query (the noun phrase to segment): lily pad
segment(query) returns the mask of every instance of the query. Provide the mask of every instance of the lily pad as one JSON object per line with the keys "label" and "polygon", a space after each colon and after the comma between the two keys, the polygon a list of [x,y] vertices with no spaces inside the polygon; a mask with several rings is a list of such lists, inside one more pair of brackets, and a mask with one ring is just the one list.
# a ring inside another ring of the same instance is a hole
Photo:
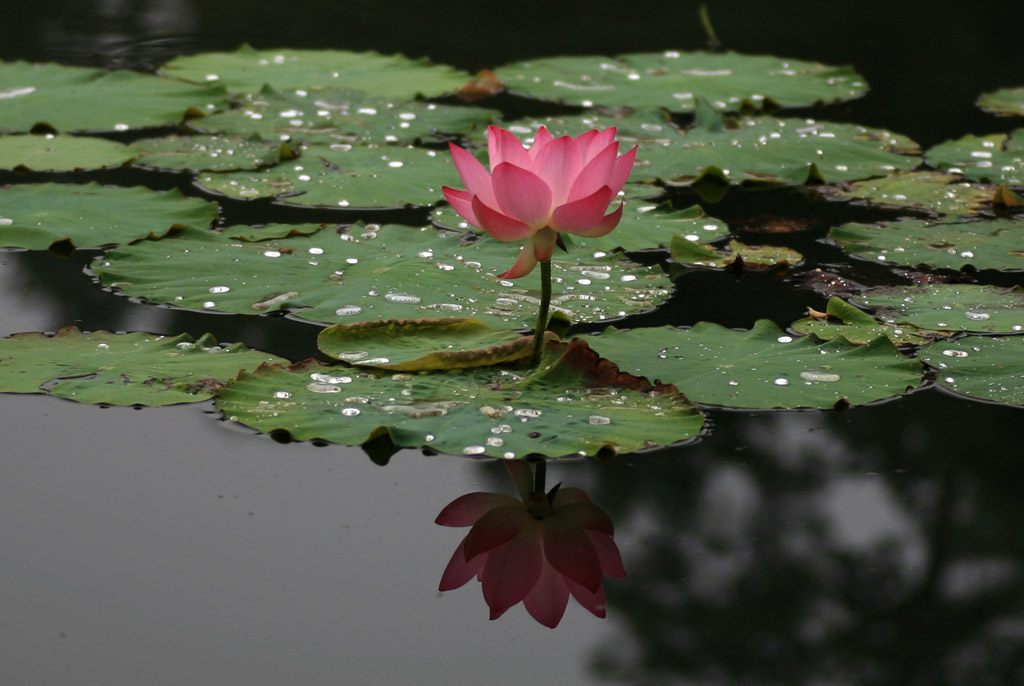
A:
{"label": "lily pad", "polygon": [[791,326],[792,330],[804,335],[811,335],[825,341],[840,337],[859,345],[867,344],[881,336],[887,336],[895,345],[921,345],[943,335],[939,332],[923,330],[911,324],[899,324],[879,322],[875,318],[838,297],[831,297],[825,313],[812,312],[812,316],[794,322]]}
{"label": "lily pad", "polygon": [[749,246],[737,240],[730,240],[727,249],[717,250],[707,245],[697,243],[685,237],[676,235],[671,240],[671,257],[683,265],[719,268],[724,268],[738,262],[748,268],[760,269],[783,265],[795,265],[803,261],[803,256],[793,249],[781,246]]}
{"label": "lily pad", "polygon": [[927,151],[926,155],[928,164],[938,169],[953,173],[958,173],[975,180],[996,184],[1006,184],[1012,186],[1024,186],[1024,127],[1007,134],[994,134],[983,136],[967,135],[960,139],[941,143]]}
{"label": "lily pad", "polygon": [[142,187],[119,188],[102,186],[95,183],[80,185],[47,183],[43,184],[22,184],[0,189],[0,247],[17,247],[43,251],[57,243],[64,242],[81,249],[126,242],[149,236],[163,235],[174,229],[188,227],[207,229],[217,217],[217,204],[208,201],[183,196],[177,189],[166,192],[158,192]]}
{"label": "lily pad", "polygon": [[985,110],[996,114],[1014,116],[1024,116],[1024,86],[1014,88],[1005,88],[981,95],[977,102],[978,106]]}
{"label": "lily pad", "polygon": [[617,56],[568,56],[534,59],[497,68],[496,76],[509,90],[522,95],[581,106],[644,107],[663,107],[674,112],[694,110],[696,98],[703,97],[720,110],[761,109],[767,102],[784,107],[800,107],[861,97],[868,90],[864,79],[850,67],[834,67],[813,62],[759,55],[745,55],[732,52],[718,53],[668,51],[661,53],[640,53]]}
{"label": "lily pad", "polygon": [[377,95],[344,89],[332,89],[316,91],[281,92],[268,86],[261,93],[242,96],[233,109],[191,122],[191,127],[199,131],[241,135],[258,135],[267,140],[289,141],[333,145],[342,150],[354,145],[396,143],[409,144],[432,139],[438,140],[483,129],[499,117],[500,113],[482,108],[413,101],[398,101]]}
{"label": "lily pad", "polygon": [[996,402],[1002,404],[1024,407],[1024,336],[993,337],[969,336],[954,341],[938,342],[919,350],[918,357],[937,370],[936,383],[952,392],[976,399]]}
{"label": "lily pad", "polygon": [[157,76],[123,70],[111,71],[46,63],[36,64],[19,61],[0,63],[0,131],[28,131],[37,125],[45,125],[60,131],[121,131],[135,128],[161,126],[180,122],[187,116],[200,116],[226,107],[224,88],[212,86],[196,86]]}
{"label": "lily pad", "polygon": [[959,269],[969,266],[978,269],[1024,270],[1024,220],[1000,219],[989,221],[972,221],[958,217],[950,217],[942,221],[908,219],[871,225],[852,223],[833,228],[830,234],[846,251],[854,255],[881,262],[908,265],[922,264],[938,268]]}
{"label": "lily pad", "polygon": [[875,310],[878,317],[887,322],[916,325],[925,329],[982,333],[1018,333],[1024,331],[1024,289],[1019,287],[1007,288],[967,284],[931,284],[919,286],[884,287],[871,289],[855,297],[854,302],[863,307]]}
{"label": "lily pad", "polygon": [[[257,242],[243,242],[218,232],[186,230],[161,240],[142,241],[113,250],[91,267],[105,286],[115,286],[127,294],[181,307],[250,314],[286,309],[309,321],[336,323],[386,319],[415,319],[445,315],[472,317],[496,328],[533,328],[539,299],[539,280],[502,281],[495,277],[514,262],[518,245],[485,238],[465,245],[460,234],[430,228],[422,230],[398,225],[355,227],[342,235],[330,230]],[[553,260],[554,291],[551,308],[575,321],[593,321],[646,311],[661,303],[671,290],[671,283],[659,267],[642,267],[617,254],[583,258],[572,254]],[[261,230],[278,234],[289,227],[271,226]]]}
{"label": "lily pad", "polygon": [[223,84],[231,93],[259,93],[266,83],[280,90],[291,89],[319,90],[339,87],[370,92],[389,98],[410,99],[418,95],[433,96],[454,92],[458,87],[470,81],[470,75],[447,65],[435,65],[424,59],[415,60],[399,55],[382,55],[373,51],[363,52],[285,49],[257,50],[248,45],[243,45],[234,52],[210,52],[176,57],[161,68],[163,74],[194,83]]}
{"label": "lily pad", "polygon": [[534,336],[525,336],[509,331],[498,331],[472,318],[433,318],[435,319],[366,321],[352,324],[337,324],[322,330],[318,336],[317,343],[321,352],[335,360],[342,360],[356,366],[365,366],[396,371],[434,370],[489,366],[516,361],[530,356],[533,349]]}
{"label": "lily pad", "polygon": [[243,199],[271,197],[285,204],[333,207],[372,208],[396,208],[408,206],[433,204],[443,197],[441,189],[444,185],[457,186],[461,182],[448,153],[408,146],[369,146],[338,150],[325,146],[314,145],[302,149],[301,158],[261,170],[253,171],[201,174],[197,180],[197,185],[209,191]]}
{"label": "lily pad", "polygon": [[88,170],[119,166],[133,159],[137,154],[137,150],[124,144],[99,138],[47,134],[43,135],[0,135],[0,169],[24,171],[65,171]]}
{"label": "lily pad", "polygon": [[921,383],[921,364],[900,355],[888,338],[880,337],[865,345],[856,345],[840,337],[823,343],[809,337],[794,337],[783,332],[771,321],[759,320],[751,331],[737,331],[704,321],[687,330],[670,327],[649,328],[621,331],[611,328],[587,341],[600,355],[618,363],[624,371],[673,384],[695,402],[715,406],[760,409],[830,408],[835,406],[856,405],[900,395]]}
{"label": "lily pad", "polygon": [[258,137],[228,136],[170,136],[161,138],[142,139],[133,143],[140,153],[137,165],[161,169],[218,172],[256,169],[277,164],[284,158],[296,156],[289,145],[278,142],[266,142]]}
{"label": "lily pad", "polygon": [[170,337],[141,333],[119,334],[102,331],[83,333],[74,327],[67,327],[50,336],[38,333],[22,333],[0,340],[0,393],[44,393],[85,403],[156,406],[207,400],[227,381],[244,369],[254,369],[261,365],[287,363],[283,358],[250,349],[239,343],[226,347],[220,347],[209,333],[196,340],[186,334]]}
{"label": "lily pad", "polygon": [[846,199],[862,200],[874,205],[924,210],[938,214],[961,215],[977,212],[987,203],[991,203],[996,191],[995,187],[957,181],[958,177],[934,172],[923,171],[897,174],[891,176],[856,182],[845,188],[827,189],[828,196]]}
{"label": "lily pad", "polygon": [[579,340],[568,346],[549,346],[542,364],[534,373],[488,368],[468,370],[462,373],[393,374],[384,376],[337,366],[329,367],[309,361],[290,367],[264,366],[254,372],[242,374],[218,395],[217,406],[227,418],[265,432],[285,430],[298,440],[318,438],[354,446],[386,435],[393,448],[427,447],[450,454],[520,458],[536,454],[552,457],[625,453],[693,438],[700,433],[703,422],[700,412],[681,395],[667,388],[651,393],[650,383],[619,373],[614,366],[601,361]]}

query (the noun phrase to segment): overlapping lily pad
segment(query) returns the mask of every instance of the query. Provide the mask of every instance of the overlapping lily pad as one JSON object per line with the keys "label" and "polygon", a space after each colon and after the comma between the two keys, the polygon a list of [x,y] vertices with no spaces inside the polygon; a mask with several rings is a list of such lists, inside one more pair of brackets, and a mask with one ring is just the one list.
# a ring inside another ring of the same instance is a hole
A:
{"label": "overlapping lily pad", "polygon": [[212,86],[196,86],[157,76],[122,70],[117,71],[52,64],[36,64],[18,61],[0,63],[0,131],[28,131],[41,124],[60,131],[116,131],[178,123],[187,117],[207,114],[227,106],[223,88]]}
{"label": "overlapping lily pad", "polygon": [[[429,228],[422,230],[398,225],[357,227],[342,235],[327,229],[308,235],[277,237],[293,228],[277,225],[262,229],[274,239],[244,242],[218,232],[187,230],[161,240],[143,241],[111,251],[91,267],[105,286],[115,286],[127,294],[183,307],[254,315],[285,308],[310,321],[334,323],[387,319],[413,319],[442,316],[474,317],[495,328],[533,328],[539,296],[539,277],[500,282],[496,276],[512,265],[520,245],[484,238],[470,244],[460,244],[461,234]],[[575,321],[593,321],[646,311],[663,302],[672,285],[660,268],[635,265],[619,254],[609,254],[599,258],[572,254],[553,260],[554,292],[552,307]]]}
{"label": "overlapping lily pad", "polygon": [[217,216],[217,204],[202,199],[185,197],[179,191],[159,192],[140,187],[108,187],[93,183],[81,185],[48,183],[44,184],[22,184],[0,189],[0,247],[15,247],[44,250],[60,242],[79,248],[96,247],[117,243],[124,243],[148,236],[165,234],[173,229],[187,227],[208,228]]}
{"label": "overlapping lily pad", "polygon": [[886,322],[913,325],[926,329],[983,333],[1024,333],[1024,289],[1017,287],[1011,289],[971,284],[930,284],[918,286],[883,287],[871,289],[853,298],[856,304],[876,311],[876,315]]}
{"label": "overlapping lily pad", "polygon": [[236,376],[243,369],[255,369],[262,364],[279,364],[288,362],[279,357],[250,349],[239,343],[226,348],[219,346],[209,333],[196,341],[186,334],[170,337],[142,333],[118,334],[102,331],[83,333],[74,327],[68,327],[51,336],[38,333],[19,334],[0,340],[0,392],[17,393],[44,393],[85,403],[103,403],[115,405],[164,405],[205,400],[212,396],[225,381]]}
{"label": "overlapping lily pad", "polygon": [[618,362],[624,371],[673,384],[695,402],[717,406],[760,409],[787,408],[828,408],[836,406],[856,405],[900,395],[921,383],[921,364],[900,355],[888,338],[880,337],[865,345],[856,345],[840,337],[823,343],[809,337],[796,337],[786,334],[770,321],[760,319],[751,331],[735,331],[712,323],[702,322],[687,330],[665,327],[621,331],[609,329],[599,336],[587,339],[591,347],[604,357]]}
{"label": "overlapping lily pad", "polygon": [[1024,86],[1014,88],[1005,88],[981,95],[976,103],[984,110],[998,114],[1014,116],[1024,116]]}
{"label": "overlapping lily pad", "polygon": [[957,140],[943,142],[927,151],[927,162],[934,167],[952,173],[957,173],[978,181],[1015,186],[1024,186],[1024,129],[1018,129],[1008,134],[994,134],[982,136],[968,135]]}
{"label": "overlapping lily pad", "polygon": [[720,110],[761,109],[767,101],[775,106],[794,107],[846,100],[862,96],[868,89],[864,79],[850,67],[834,67],[813,62],[758,55],[745,55],[732,52],[719,53],[667,51],[662,53],[640,53],[617,56],[567,56],[540,58],[496,68],[496,76],[510,91],[533,97],[582,106],[643,107],[663,107],[672,111],[694,110],[696,98],[704,97]]}
{"label": "overlapping lily pad", "polygon": [[987,221],[972,221],[957,217],[950,217],[943,221],[912,219],[874,224],[851,223],[831,229],[831,235],[845,250],[854,255],[881,262],[905,265],[926,265],[937,268],[958,269],[969,267],[981,269],[1024,270],[1024,220],[1004,218]]}
{"label": "overlapping lily pad", "polygon": [[452,92],[470,80],[470,75],[446,65],[435,65],[424,59],[412,59],[399,55],[384,55],[371,51],[364,52],[288,49],[257,50],[246,44],[232,52],[210,52],[176,57],[161,68],[163,74],[195,83],[222,84],[232,93],[259,93],[266,83],[278,89],[297,89],[316,90],[339,87],[370,92],[389,98],[411,99],[417,95],[434,96]]}
{"label": "overlapping lily pad", "polygon": [[782,246],[749,246],[737,240],[731,240],[726,249],[716,249],[708,245],[696,243],[686,237],[677,235],[672,238],[670,249],[672,258],[683,265],[704,267],[723,268],[739,263],[749,268],[760,269],[783,265],[795,265],[803,261],[803,256],[795,250]]}
{"label": "overlapping lily pad", "polygon": [[360,444],[386,435],[394,447],[429,447],[442,452],[467,455],[518,458],[533,454],[551,456],[612,454],[659,446],[695,437],[702,429],[702,414],[682,396],[668,389],[652,394],[646,381],[618,373],[614,366],[597,360],[580,340],[560,352],[549,348],[541,367],[531,373],[489,368],[468,370],[460,374],[441,373],[380,375],[338,366],[328,367],[310,361],[290,367],[268,366],[242,375],[219,394],[217,405],[227,418],[265,432],[284,430],[300,441],[317,438],[345,444]]}
{"label": "overlapping lily pad", "polygon": [[303,148],[299,159],[257,171],[200,174],[196,184],[209,191],[243,199],[272,197],[286,204],[350,208],[395,208],[416,205],[430,205],[442,199],[442,185],[456,186],[461,182],[448,153],[408,146],[362,146],[339,151],[329,146],[317,145]]}
{"label": "overlapping lily pad", "polygon": [[837,297],[831,297],[828,302],[826,312],[822,313],[811,311],[812,316],[794,322],[790,327],[797,333],[814,336],[822,340],[831,340],[840,336],[855,344],[867,344],[881,336],[885,336],[898,345],[921,345],[943,335],[939,332],[923,330],[911,324],[897,324],[890,322],[880,322],[865,312]]}
{"label": "overlapping lily pad", "polygon": [[958,177],[934,172],[920,171],[903,173],[854,183],[846,188],[827,189],[828,194],[833,197],[862,200],[874,205],[915,209],[950,215],[964,215],[978,211],[987,203],[991,203],[995,193],[995,187],[957,181]]}
{"label": "overlapping lily pad", "polygon": [[280,142],[267,142],[256,136],[249,137],[237,136],[199,136],[171,136],[138,140],[133,145],[141,152],[137,165],[162,169],[222,172],[240,170],[251,170],[273,165],[296,154],[291,147]]}
{"label": "overlapping lily pad", "polygon": [[918,355],[924,362],[937,369],[936,383],[949,390],[969,397],[1004,404],[1024,407],[1024,336],[991,337],[969,336],[954,341],[937,342],[919,351]]}
{"label": "overlapping lily pad", "polygon": [[26,171],[64,171],[87,170],[118,166],[131,160],[138,154],[135,149],[121,143],[98,138],[63,135],[46,134],[42,135],[0,135],[0,169]]}
{"label": "overlapping lily pad", "polygon": [[191,122],[191,127],[200,131],[240,135],[260,135],[263,139],[332,145],[344,150],[351,145],[395,143],[410,144],[420,141],[445,138],[455,134],[466,134],[483,129],[500,115],[497,111],[482,108],[413,101],[397,101],[379,95],[344,89],[330,89],[318,91],[280,91],[268,86],[261,93],[241,96],[233,109]]}

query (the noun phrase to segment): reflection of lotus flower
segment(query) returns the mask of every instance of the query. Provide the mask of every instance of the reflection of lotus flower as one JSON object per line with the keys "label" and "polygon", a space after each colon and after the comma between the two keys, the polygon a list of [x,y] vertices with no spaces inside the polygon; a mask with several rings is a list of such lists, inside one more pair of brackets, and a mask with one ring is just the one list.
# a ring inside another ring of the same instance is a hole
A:
{"label": "reflection of lotus flower", "polygon": [[480,579],[492,621],[520,601],[537,621],[551,628],[557,626],[564,613],[570,592],[588,611],[599,617],[605,617],[605,599],[601,576],[620,577],[625,575],[620,555],[612,538],[613,528],[609,517],[594,505],[581,489],[556,487],[548,494],[533,492],[529,464],[509,461],[507,466],[523,497],[523,501],[502,494],[477,492],[464,495],[445,507],[435,521],[443,526],[473,526],[456,550],[441,579],[440,591],[461,587],[474,576]]}
{"label": "reflection of lotus flower", "polygon": [[444,194],[457,212],[471,224],[501,241],[529,240],[512,268],[500,276],[506,278],[517,278],[528,274],[538,262],[549,262],[557,240],[557,231],[589,237],[601,236],[611,231],[621,219],[622,206],[608,215],[604,214],[630,174],[636,155],[636,147],[619,157],[615,128],[588,131],[574,138],[567,136],[555,138],[542,125],[529,150],[509,131],[491,125],[488,131],[490,174],[471,153],[453,144],[449,146],[455,165],[466,187],[465,191],[444,187]]}

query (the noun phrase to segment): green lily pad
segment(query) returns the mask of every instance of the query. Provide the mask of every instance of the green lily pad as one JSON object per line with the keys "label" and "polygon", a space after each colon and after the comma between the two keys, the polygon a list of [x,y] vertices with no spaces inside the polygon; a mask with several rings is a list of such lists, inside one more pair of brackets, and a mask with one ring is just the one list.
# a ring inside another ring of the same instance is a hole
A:
{"label": "green lily pad", "polygon": [[827,193],[832,197],[847,199],[862,200],[874,205],[915,209],[950,215],[964,215],[981,210],[986,203],[991,203],[995,193],[995,187],[957,181],[957,177],[934,172],[922,171],[896,174],[890,176],[852,183],[848,188],[827,189]]}
{"label": "green lily pad", "polygon": [[881,287],[868,290],[854,298],[854,303],[875,310],[877,316],[886,322],[915,325],[924,329],[984,333],[1018,333],[1024,331],[1024,289],[1016,287],[1010,289],[970,284],[931,284],[918,286]]}
{"label": "green lily pad", "polygon": [[67,327],[50,336],[38,333],[16,334],[0,341],[0,393],[44,393],[85,403],[157,406],[206,400],[215,394],[225,381],[236,376],[243,369],[255,369],[260,365],[286,363],[283,358],[250,349],[240,343],[221,348],[209,333],[196,341],[186,334],[170,337],[141,333],[119,334],[102,331],[83,333],[74,327]]}
{"label": "green lily pad", "polygon": [[739,261],[746,267],[756,269],[768,268],[780,265],[795,265],[803,261],[803,256],[793,249],[781,246],[749,246],[737,240],[730,240],[727,249],[717,250],[707,245],[697,243],[684,236],[677,235],[672,238],[670,250],[672,258],[683,265],[719,268],[724,268]]}
{"label": "green lily pad", "polygon": [[1024,220],[1000,219],[989,221],[970,221],[957,217],[950,217],[942,221],[909,219],[872,225],[852,223],[832,228],[831,237],[851,254],[880,262],[907,265],[922,264],[938,268],[959,269],[969,266],[979,269],[1024,270]]}
{"label": "green lily pad", "polygon": [[38,171],[62,171],[91,170],[119,166],[133,159],[138,150],[120,143],[99,138],[46,134],[42,135],[0,135],[0,169]]}
{"label": "green lily pad", "polygon": [[256,137],[230,136],[170,136],[161,138],[142,139],[133,143],[140,153],[137,165],[161,169],[220,172],[242,170],[252,170],[277,164],[284,158],[292,158],[294,154],[288,145],[277,142],[267,142]]}
{"label": "green lily pad", "polygon": [[641,53],[622,55],[615,58],[603,56],[568,56],[534,59],[497,68],[496,76],[509,90],[522,95],[581,106],[644,107],[663,107],[672,111],[693,111],[697,97],[705,97],[719,110],[761,109],[767,100],[777,106],[799,107],[862,97],[867,90],[865,80],[850,67],[834,67],[813,62],[759,55],[745,55],[732,52],[719,53],[667,51],[662,53]]}
{"label": "green lily pad", "polygon": [[418,95],[435,96],[452,92],[470,80],[470,75],[446,65],[434,65],[424,59],[415,60],[399,55],[382,55],[373,51],[355,52],[336,50],[308,50],[286,49],[257,50],[246,44],[232,52],[210,52],[176,57],[161,68],[163,74],[194,83],[223,84],[231,93],[259,93],[266,83],[280,90],[291,89],[319,90],[338,87],[369,92],[388,98],[410,99]]}
{"label": "green lily pad", "polygon": [[900,395],[921,383],[921,364],[900,355],[888,338],[880,337],[865,345],[856,345],[842,338],[820,343],[809,337],[794,337],[786,334],[771,321],[759,320],[751,331],[737,331],[704,321],[687,330],[665,327],[619,331],[611,328],[587,341],[599,354],[617,363],[624,371],[673,384],[695,402],[715,406],[760,409],[830,408],[838,405],[857,405]]}
{"label": "green lily pad", "polygon": [[996,114],[1014,116],[1024,116],[1024,86],[1014,88],[1005,88],[981,95],[977,102],[978,106],[985,110]]}
{"label": "green lily pad", "polygon": [[968,178],[989,183],[1016,186],[1024,186],[1024,127],[1007,134],[994,134],[983,136],[967,135],[960,139],[941,143],[926,152],[927,163],[938,169],[953,173],[961,174]]}
{"label": "green lily pad", "polygon": [[343,89],[332,89],[317,91],[280,92],[268,86],[261,93],[242,96],[233,109],[191,122],[191,127],[199,131],[241,135],[258,135],[267,140],[290,141],[328,145],[344,150],[353,145],[396,143],[408,144],[481,130],[501,115],[497,111],[480,108],[413,101],[397,101],[378,95]]}
{"label": "green lily pad", "polygon": [[67,242],[74,247],[89,248],[118,243],[126,243],[140,238],[165,234],[173,229],[187,227],[208,228],[217,217],[217,204],[208,201],[183,196],[177,189],[160,193],[143,187],[118,188],[101,186],[95,183],[80,185],[47,183],[43,184],[22,184],[0,189],[0,246],[44,250],[59,242]]}
{"label": "green lily pad", "polygon": [[[430,228],[423,230],[397,225],[356,227],[341,235],[329,230],[247,243],[217,232],[186,230],[161,240],[142,241],[115,249],[91,266],[104,285],[117,287],[127,294],[181,307],[250,314],[286,309],[309,321],[336,323],[386,319],[415,319],[445,315],[475,318],[494,328],[533,328],[539,300],[539,277],[504,282],[495,276],[508,269],[515,260],[519,244],[498,242],[488,237],[467,245],[460,243],[461,235]],[[658,267],[642,267],[615,253],[598,258],[569,255],[552,260],[554,289],[551,308],[575,321],[593,321],[646,311],[661,303],[671,290],[671,283]],[[283,227],[270,226],[262,230],[278,234]]]}
{"label": "green lily pad", "polygon": [[1016,406],[1024,407],[1024,336],[994,337],[969,336],[952,341],[937,342],[920,350],[917,356],[929,365],[937,369],[936,383],[952,392],[972,398]]}
{"label": "green lily pad", "polygon": [[210,86],[198,87],[162,77],[122,70],[116,71],[51,64],[35,64],[19,61],[0,63],[0,130],[27,132],[37,125],[45,125],[60,131],[121,131],[135,128],[161,126],[180,122],[187,116],[199,116],[227,107],[223,88]]}
{"label": "green lily pad", "polygon": [[652,394],[646,381],[622,374],[596,357],[580,340],[570,345],[549,347],[540,368],[530,373],[488,368],[468,370],[462,373],[393,374],[384,376],[337,366],[329,367],[310,361],[290,367],[268,366],[241,375],[218,395],[217,406],[227,418],[265,432],[284,430],[300,441],[316,438],[355,446],[386,435],[394,448],[427,447],[450,454],[520,458],[535,454],[553,457],[625,453],[693,438],[700,433],[703,422],[700,412],[681,395],[665,388]]}
{"label": "green lily pad", "polygon": [[881,336],[888,337],[895,345],[922,345],[942,335],[938,332],[924,330],[910,324],[899,324],[879,322],[873,317],[838,297],[833,297],[829,299],[825,313],[813,313],[811,317],[798,320],[791,325],[792,330],[804,335],[811,335],[825,341],[840,337],[859,345],[867,344]]}
{"label": "green lily pad", "polygon": [[435,319],[365,321],[352,324],[337,324],[321,330],[317,340],[319,350],[332,359],[345,361],[355,366],[365,366],[396,371],[438,370],[488,366],[516,361],[530,356],[533,348],[533,336],[525,336],[509,331],[497,331],[477,320],[469,318],[433,318]]}
{"label": "green lily pad", "polygon": [[461,181],[448,153],[419,148],[395,146],[367,146],[341,150],[315,145],[302,149],[301,158],[261,170],[237,172],[200,174],[196,182],[201,188],[232,197],[247,199],[272,197],[280,202],[292,205],[363,208],[396,208],[408,206],[433,204],[443,197],[442,185],[458,186]]}

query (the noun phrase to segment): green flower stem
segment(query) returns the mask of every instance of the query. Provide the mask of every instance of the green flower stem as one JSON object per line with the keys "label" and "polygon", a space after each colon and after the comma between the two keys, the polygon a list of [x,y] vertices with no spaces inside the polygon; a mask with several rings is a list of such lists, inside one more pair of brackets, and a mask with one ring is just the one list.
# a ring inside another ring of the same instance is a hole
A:
{"label": "green flower stem", "polygon": [[534,490],[534,494],[545,494],[546,470],[546,460],[540,459],[535,463]]}
{"label": "green flower stem", "polygon": [[533,366],[539,365],[543,348],[544,336],[547,326],[551,296],[551,261],[544,261],[539,263],[541,268],[541,302],[534,334],[534,344],[531,362]]}

